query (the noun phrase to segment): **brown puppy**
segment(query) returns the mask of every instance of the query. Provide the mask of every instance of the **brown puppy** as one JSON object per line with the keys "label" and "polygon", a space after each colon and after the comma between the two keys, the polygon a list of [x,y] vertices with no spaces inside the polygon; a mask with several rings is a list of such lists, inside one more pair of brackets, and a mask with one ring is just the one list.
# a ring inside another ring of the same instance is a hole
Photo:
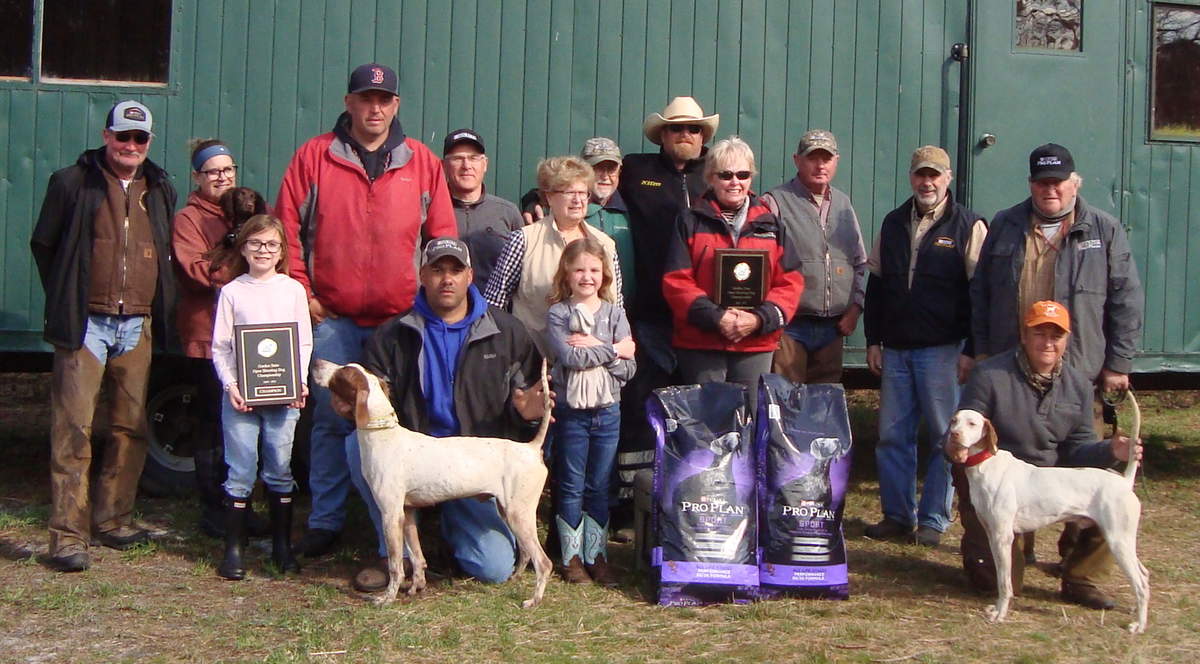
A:
{"label": "brown puppy", "polygon": [[527,444],[496,438],[459,436],[436,438],[401,427],[382,382],[357,363],[341,366],[322,360],[313,361],[313,379],[332,390],[334,411],[356,421],[363,475],[380,510],[388,552],[389,584],[377,604],[393,602],[404,579],[403,559],[404,545],[408,545],[414,576],[407,594],[414,595],[425,587],[425,561],[411,510],[458,498],[496,498],[500,512],[517,540],[519,553],[515,568],[518,573],[532,560],[536,575],[534,596],[522,604],[528,609],[541,602],[552,565],[538,542],[535,514],[548,472],[542,460],[542,448],[549,425],[551,404],[546,367],[543,361],[542,384],[546,413],[534,439]]}

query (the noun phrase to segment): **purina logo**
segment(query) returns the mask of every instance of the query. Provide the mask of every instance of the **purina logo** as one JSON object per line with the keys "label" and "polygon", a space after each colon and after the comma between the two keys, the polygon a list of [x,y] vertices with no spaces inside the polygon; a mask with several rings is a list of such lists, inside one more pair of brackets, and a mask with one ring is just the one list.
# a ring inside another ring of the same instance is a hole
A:
{"label": "purina logo", "polygon": [[140,122],[144,122],[146,118],[144,111],[140,108],[133,106],[131,106],[124,109],[123,114],[123,119]]}
{"label": "purina logo", "polygon": [[373,67],[371,71],[371,83],[376,85],[381,84],[384,82],[385,75],[382,69],[378,67]]}
{"label": "purina logo", "polygon": [[1061,166],[1062,163],[1059,157],[1052,155],[1040,157],[1037,162],[1037,166]]}

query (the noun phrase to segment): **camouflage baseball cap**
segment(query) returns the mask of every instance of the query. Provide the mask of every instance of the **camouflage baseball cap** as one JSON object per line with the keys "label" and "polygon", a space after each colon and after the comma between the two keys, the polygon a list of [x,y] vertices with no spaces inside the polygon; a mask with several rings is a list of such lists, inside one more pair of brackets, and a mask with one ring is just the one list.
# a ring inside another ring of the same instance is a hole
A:
{"label": "camouflage baseball cap", "polygon": [[942,175],[950,170],[950,159],[948,153],[940,147],[932,145],[926,145],[916,149],[912,155],[910,165],[910,174],[914,174],[919,170],[926,168],[932,169]]}
{"label": "camouflage baseball cap", "polygon": [[824,150],[833,155],[838,155],[839,153],[836,139],[831,132],[824,130],[810,130],[801,137],[797,150],[797,154],[802,155],[806,155],[815,150]]}
{"label": "camouflage baseball cap", "polygon": [[609,161],[619,164],[622,162],[622,155],[616,142],[609,138],[603,137],[594,137],[586,140],[579,156],[587,161],[589,165],[595,166],[599,163]]}

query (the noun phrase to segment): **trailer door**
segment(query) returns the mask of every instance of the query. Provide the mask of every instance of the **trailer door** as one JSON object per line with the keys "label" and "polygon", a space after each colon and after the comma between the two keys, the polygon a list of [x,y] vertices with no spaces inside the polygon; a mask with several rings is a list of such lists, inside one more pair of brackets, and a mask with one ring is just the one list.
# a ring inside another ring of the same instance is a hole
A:
{"label": "trailer door", "polygon": [[969,205],[987,218],[1027,197],[1028,157],[1033,148],[1050,141],[1070,149],[1084,183],[1081,194],[1091,204],[1116,214],[1120,208],[1123,114],[1123,0],[974,0],[972,9],[973,31],[969,146]]}

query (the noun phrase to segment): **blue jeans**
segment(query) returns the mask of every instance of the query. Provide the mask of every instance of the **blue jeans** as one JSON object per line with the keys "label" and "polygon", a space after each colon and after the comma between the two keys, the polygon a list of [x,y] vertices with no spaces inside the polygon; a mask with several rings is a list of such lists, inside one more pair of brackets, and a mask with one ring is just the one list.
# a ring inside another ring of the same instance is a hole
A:
{"label": "blue jeans", "polygon": [[609,489],[620,431],[620,404],[616,403],[605,407],[586,409],[578,409],[562,406],[555,408],[555,459],[554,470],[557,483],[557,515],[573,528],[578,527],[585,511],[601,526],[607,525],[609,517]]}
{"label": "blue jeans", "polygon": [[840,316],[825,318],[820,318],[809,316],[796,316],[784,329],[784,333],[805,347],[808,352],[814,352],[839,339],[841,335],[837,327],[840,320]]}
{"label": "blue jeans", "polygon": [[[495,498],[485,501],[467,498],[445,502],[440,505],[442,538],[449,546],[461,571],[485,583],[502,583],[512,575],[516,558],[516,540],[499,514]],[[356,434],[346,439],[346,453],[353,483],[365,502],[378,539],[378,553],[382,558],[389,555],[383,534],[381,513],[361,472],[360,450]]]}
{"label": "blue jeans", "polygon": [[[882,512],[886,518],[911,527],[914,523],[944,532],[949,524],[953,496],[949,467],[939,447],[958,402],[960,390],[957,380],[957,363],[962,347],[960,343],[916,349],[883,349],[883,368],[881,382],[879,421],[879,440],[876,450]],[[923,417],[928,431],[930,452],[922,496],[918,505],[916,499],[917,445],[918,421]]]}
{"label": "blue jeans", "polygon": [[111,358],[120,356],[136,347],[141,339],[143,327],[149,319],[145,316],[136,315],[130,316],[95,314],[89,314],[87,319],[83,344],[97,359],[103,365]]}
{"label": "blue jeans", "polygon": [[262,479],[268,489],[277,493],[292,493],[294,486],[290,465],[295,427],[299,417],[299,411],[286,405],[254,407],[249,413],[236,412],[226,396],[222,401],[221,423],[224,436],[225,461],[228,466],[228,474],[224,486],[226,493],[232,497],[245,498],[252,493],[259,467],[260,433],[262,456]]}
{"label": "blue jeans", "polygon": [[[308,528],[340,531],[345,521],[345,503],[350,485],[350,471],[347,461],[347,446],[355,436],[354,423],[333,412],[329,390],[314,383],[310,382],[310,397],[313,402],[313,424],[310,437],[310,470],[309,483],[312,496],[312,508],[308,521]],[[348,318],[327,318],[314,328],[314,344],[312,357],[328,360],[339,365],[361,361],[365,343],[374,331],[374,327],[359,326]]]}

